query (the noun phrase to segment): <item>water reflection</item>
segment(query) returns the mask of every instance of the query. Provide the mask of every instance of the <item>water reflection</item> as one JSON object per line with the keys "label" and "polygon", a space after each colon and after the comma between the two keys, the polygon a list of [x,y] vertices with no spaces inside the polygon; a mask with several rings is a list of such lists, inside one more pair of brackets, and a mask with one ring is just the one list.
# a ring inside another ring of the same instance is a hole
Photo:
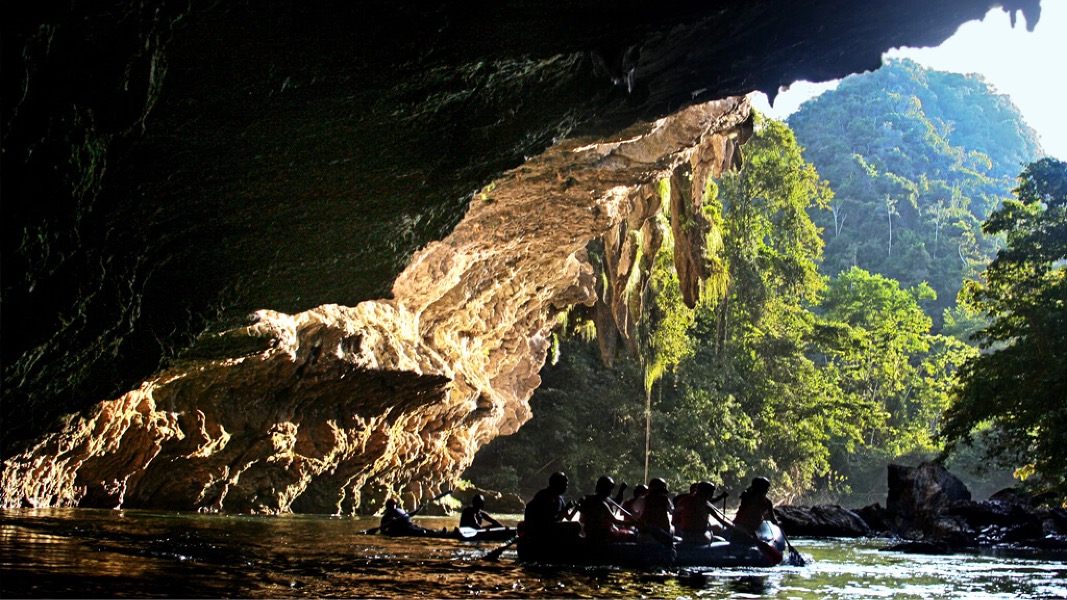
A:
{"label": "water reflection", "polygon": [[[1067,597],[1065,557],[1033,554],[941,556],[923,556],[881,552],[882,541],[799,541],[798,550],[814,559],[810,566],[770,569],[692,569],[637,572],[605,568],[538,568],[515,565],[513,549],[506,552],[498,563],[483,559],[500,542],[470,543],[446,540],[393,539],[359,533],[377,524],[373,519],[302,516],[264,517],[126,511],[29,510],[3,511],[0,533],[3,548],[0,596],[7,597],[347,597],[404,598],[415,596],[505,598],[563,597],[738,598],[969,598],[1034,598]],[[425,518],[422,523],[432,527],[453,526],[456,520]]]}

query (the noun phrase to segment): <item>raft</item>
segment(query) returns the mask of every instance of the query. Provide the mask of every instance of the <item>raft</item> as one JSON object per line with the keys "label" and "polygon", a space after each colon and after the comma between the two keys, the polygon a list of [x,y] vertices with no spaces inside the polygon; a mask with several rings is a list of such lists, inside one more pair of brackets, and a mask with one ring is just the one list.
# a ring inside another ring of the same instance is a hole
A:
{"label": "raft", "polygon": [[579,538],[565,542],[557,540],[531,540],[525,537],[519,538],[517,549],[520,563],[559,566],[613,566],[634,568],[681,567],[706,567],[710,568],[749,567],[761,568],[774,567],[781,563],[786,550],[785,538],[780,528],[772,523],[764,522],[757,532],[757,537],[779,551],[775,561],[769,558],[766,553],[753,543],[730,541],[718,541],[705,544],[674,543],[670,545],[654,542],[594,544]]}

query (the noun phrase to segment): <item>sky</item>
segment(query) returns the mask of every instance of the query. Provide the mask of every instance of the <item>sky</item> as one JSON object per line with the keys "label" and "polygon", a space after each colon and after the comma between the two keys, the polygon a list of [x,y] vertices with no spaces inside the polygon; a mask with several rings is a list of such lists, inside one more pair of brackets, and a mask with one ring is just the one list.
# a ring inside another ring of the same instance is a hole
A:
{"label": "sky", "polygon": [[[1067,0],[1042,0],[1040,17],[1032,33],[1027,31],[1025,18],[1019,12],[1015,28],[1011,27],[1009,14],[1001,9],[992,9],[982,21],[971,21],[961,26],[953,36],[937,48],[905,48],[893,49],[884,55],[889,58],[908,58],[930,69],[967,74],[980,73],[997,94],[1007,94],[1019,109],[1028,125],[1037,132],[1044,151],[1057,159],[1067,161],[1067,37]],[[765,94],[757,93],[753,95],[754,106],[766,115],[783,120],[798,109],[801,103],[835,87],[839,81],[816,83],[801,81],[794,84],[776,98],[774,107],[769,107]]]}

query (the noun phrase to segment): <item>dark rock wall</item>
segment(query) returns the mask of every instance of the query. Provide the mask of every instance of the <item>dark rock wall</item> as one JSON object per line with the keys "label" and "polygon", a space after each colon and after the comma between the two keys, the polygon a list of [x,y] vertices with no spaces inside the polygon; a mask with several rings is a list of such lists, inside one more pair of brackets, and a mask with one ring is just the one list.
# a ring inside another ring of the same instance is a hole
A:
{"label": "dark rock wall", "polygon": [[[16,455],[38,434],[63,428],[54,418],[144,388],[202,367],[263,353],[272,336],[216,335],[241,330],[254,310],[267,309],[294,314],[328,304],[348,306],[394,294],[393,282],[420,248],[449,234],[463,218],[474,193],[566,138],[605,139],[640,120],[649,123],[695,103],[761,90],[771,91],[798,78],[826,79],[877,66],[880,53],[891,46],[937,44],[965,20],[983,17],[992,0],[908,1],[848,2],[435,2],[228,2],[150,0],[139,2],[44,2],[18,12],[5,4],[3,23],[2,332],[4,457]],[[316,510],[353,502],[379,454],[402,455],[387,444],[349,462],[353,473],[309,476],[330,500],[293,500],[297,509]],[[271,392],[257,401],[277,410],[305,401],[317,406],[328,400],[304,389],[279,362]],[[432,479],[443,481],[476,443],[466,442],[447,461],[423,460],[388,485],[440,470]],[[649,173],[669,174],[685,153],[653,144],[663,156],[640,156]],[[512,368],[531,381],[540,365],[524,341]],[[412,390],[440,390],[454,374],[434,368],[435,374]],[[297,491],[273,494],[262,510],[288,508]],[[1026,12],[1031,25],[1040,10],[1035,0],[1000,3]],[[503,299],[506,281],[489,276],[485,297]],[[171,494],[163,488],[140,498],[141,505],[155,505]],[[530,329],[551,329],[550,308]],[[487,429],[472,439],[483,442],[500,432]],[[426,445],[433,435],[409,431]],[[282,489],[284,477],[260,488]],[[234,439],[216,431],[203,439]],[[455,297],[440,307],[463,306]],[[562,170],[557,183],[571,185]]]}

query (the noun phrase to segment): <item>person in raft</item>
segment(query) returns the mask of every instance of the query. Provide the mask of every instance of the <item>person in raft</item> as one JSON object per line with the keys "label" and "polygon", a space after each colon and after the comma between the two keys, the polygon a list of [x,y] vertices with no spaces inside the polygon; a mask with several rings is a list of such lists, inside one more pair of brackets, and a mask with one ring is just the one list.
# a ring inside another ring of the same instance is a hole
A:
{"label": "person in raft", "polygon": [[380,533],[387,535],[403,536],[408,535],[419,535],[433,533],[433,530],[424,528],[413,523],[411,519],[418,511],[418,508],[410,514],[403,510],[395,499],[390,498],[385,505],[385,510],[381,518],[380,525]]}
{"label": "person in raft", "polygon": [[750,537],[754,537],[757,530],[765,519],[777,524],[773,511],[773,504],[767,497],[771,481],[765,477],[755,477],[749,487],[741,494],[739,507],[735,515],[733,524],[736,530]]}
{"label": "person in raft", "polygon": [[644,498],[644,505],[637,519],[637,528],[643,534],[663,543],[673,542],[673,528],[671,522],[671,516],[674,510],[673,504],[669,495],[667,484],[662,478],[653,478],[648,485],[648,491]]}
{"label": "person in raft", "polygon": [[478,529],[482,529],[490,527],[503,527],[503,525],[483,510],[485,503],[485,497],[481,494],[476,494],[471,500],[471,504],[462,510],[459,526]]}
{"label": "person in raft", "polygon": [[524,535],[531,539],[576,538],[580,535],[581,523],[570,520],[571,514],[563,496],[569,485],[569,480],[563,472],[555,472],[549,478],[548,487],[538,491],[526,505],[524,513]]}
{"label": "person in raft", "polygon": [[696,484],[696,488],[694,492],[679,498],[673,517],[673,522],[676,532],[682,539],[683,543],[696,544],[705,544],[713,541],[713,535],[717,532],[711,520],[714,503],[720,501],[729,495],[725,492],[719,496],[715,496],[716,486],[712,483],[705,481],[701,481]]}
{"label": "person in raft", "polygon": [[638,484],[633,490],[632,497],[625,500],[622,504],[623,509],[632,515],[632,518],[636,520],[639,516],[644,506],[644,499],[647,494],[648,488],[645,484]]}
{"label": "person in raft", "polygon": [[614,480],[608,476],[601,476],[596,484],[595,493],[584,497],[578,505],[578,509],[585,537],[588,541],[600,544],[618,542],[634,541],[637,533],[626,520],[616,515],[615,509],[616,503],[612,501],[610,497],[615,485]]}

